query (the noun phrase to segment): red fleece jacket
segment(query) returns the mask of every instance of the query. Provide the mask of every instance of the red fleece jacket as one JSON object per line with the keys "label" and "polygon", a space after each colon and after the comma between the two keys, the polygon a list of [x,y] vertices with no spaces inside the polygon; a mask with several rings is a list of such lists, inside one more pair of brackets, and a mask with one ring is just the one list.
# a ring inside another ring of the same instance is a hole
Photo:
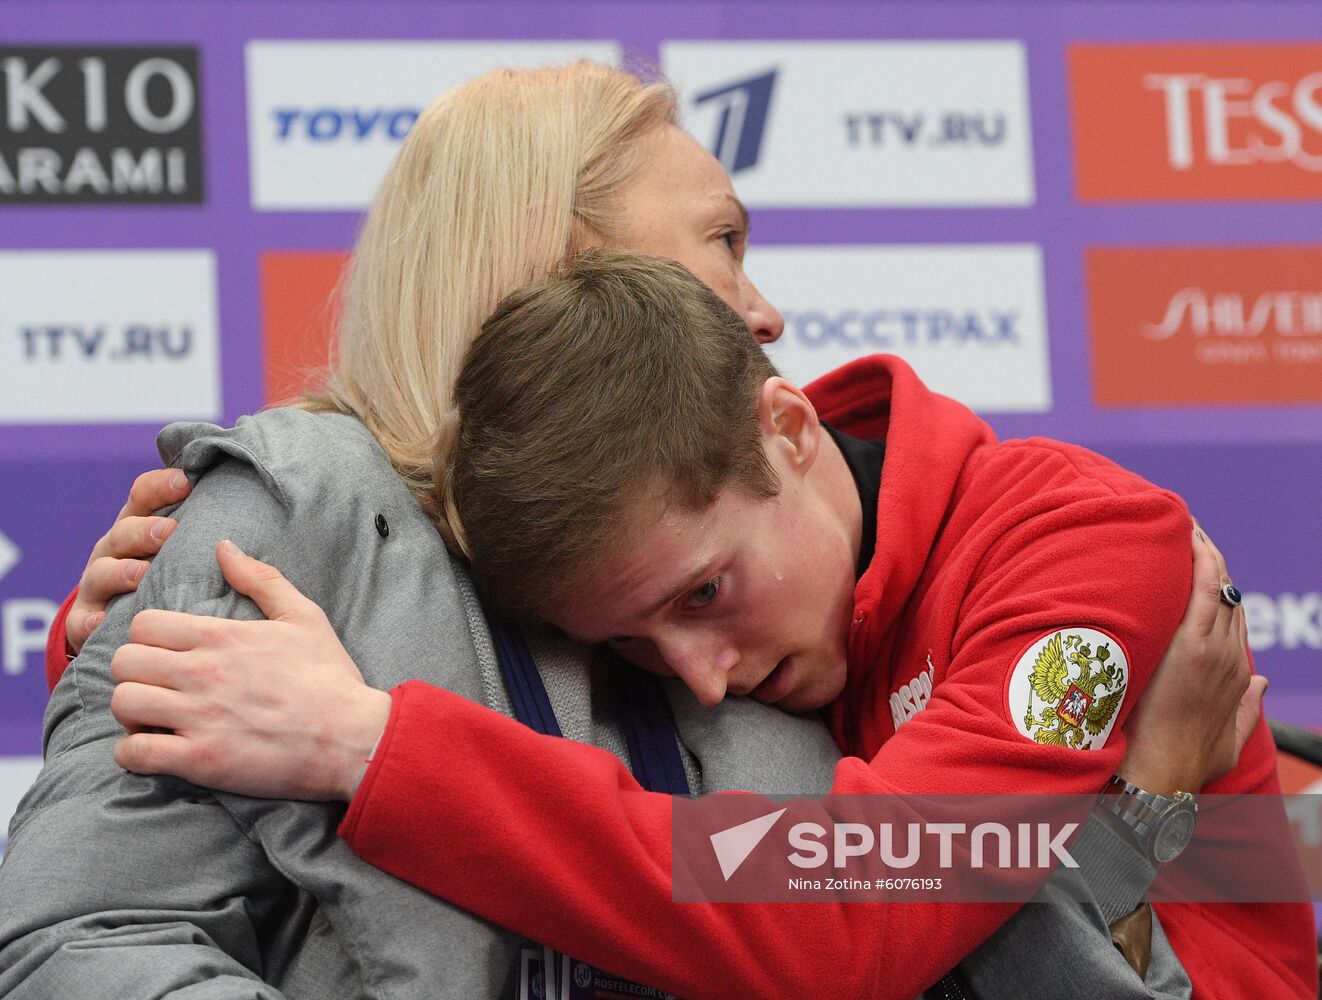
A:
{"label": "red fleece jacket", "polygon": [[[1124,756],[1123,724],[1169,641],[1190,593],[1189,518],[1182,501],[1088,451],[1048,440],[997,443],[989,427],[963,406],[928,391],[902,361],[881,356],[854,363],[808,387],[822,417],[852,436],[887,440],[874,559],[856,589],[847,688],[828,715],[846,757],[838,766],[833,790],[840,793],[1093,792],[1101,788]],[[602,967],[695,1000],[741,996],[915,997],[1010,917],[1010,906],[973,904],[677,904],[670,901],[671,799],[642,790],[619,761],[606,752],[546,736],[445,691],[413,681],[397,689],[386,733],[340,830],[355,851],[378,867],[507,927]],[[1316,996],[1312,917],[1306,905],[1183,905],[1161,907],[1162,921],[1200,996]],[[1100,633],[1128,682],[1110,729],[1097,734],[1044,725],[1021,714],[1029,667],[1046,637],[1080,627]],[[1233,772],[1211,790],[1277,792],[1274,748],[1262,724]]]}

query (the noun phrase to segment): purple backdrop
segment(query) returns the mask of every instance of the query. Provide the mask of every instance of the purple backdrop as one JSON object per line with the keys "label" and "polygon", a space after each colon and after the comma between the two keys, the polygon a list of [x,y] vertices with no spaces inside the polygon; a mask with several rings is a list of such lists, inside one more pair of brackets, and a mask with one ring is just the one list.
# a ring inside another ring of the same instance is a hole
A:
{"label": "purple backdrop", "polygon": [[[1315,667],[1322,639],[1315,601],[1322,590],[1321,547],[1314,525],[1322,493],[1322,406],[1283,405],[1098,408],[1093,401],[1083,258],[1087,246],[1307,244],[1322,232],[1322,210],[1316,200],[1083,204],[1075,194],[1066,45],[1079,42],[1290,41],[1322,37],[1322,6],[1295,3],[791,2],[304,2],[0,2],[0,46],[196,46],[205,190],[200,205],[18,205],[0,201],[0,251],[206,247],[215,253],[223,422],[263,405],[259,254],[273,250],[343,250],[352,243],[357,211],[256,211],[251,204],[245,44],[254,39],[591,39],[617,42],[626,53],[659,62],[665,41],[705,39],[1015,39],[1026,51],[1035,199],[1029,207],[754,208],[755,243],[785,246],[856,244],[1036,244],[1042,249],[1052,406],[1046,413],[993,413],[989,418],[1003,436],[1052,435],[1092,446],[1185,495],[1230,559],[1238,583],[1253,596],[1258,663],[1272,678],[1271,713],[1298,722],[1322,725],[1322,686]],[[45,688],[39,651],[27,649],[36,618],[77,579],[86,551],[120,505],[135,472],[155,464],[154,422],[101,425],[0,424],[0,530],[22,554],[0,578],[6,656],[0,674],[0,754],[37,754]]]}

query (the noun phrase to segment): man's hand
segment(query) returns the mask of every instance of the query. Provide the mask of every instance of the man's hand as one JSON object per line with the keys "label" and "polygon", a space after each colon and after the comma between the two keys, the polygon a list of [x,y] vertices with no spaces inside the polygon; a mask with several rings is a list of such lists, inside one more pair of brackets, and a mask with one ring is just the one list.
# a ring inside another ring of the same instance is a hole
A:
{"label": "man's hand", "polygon": [[130,627],[130,642],[115,652],[111,672],[117,684],[110,706],[128,732],[115,749],[116,762],[131,772],[172,774],[202,786],[259,797],[349,801],[390,714],[391,696],[366,686],[321,609],[302,595],[276,569],[242,553],[232,542],[220,542],[216,554],[223,573],[235,590],[253,599],[269,621],[236,621],[157,610],[140,611]]}
{"label": "man's hand", "polygon": [[70,652],[76,655],[92,632],[105,618],[106,605],[113,597],[136,589],[149,565],[146,559],[156,554],[178,524],[171,518],[152,516],[154,511],[180,502],[188,496],[191,486],[183,472],[176,469],[159,469],[144,473],[135,480],[127,500],[109,531],[96,542],[78,585],[78,593],[66,619],[66,641]]}
{"label": "man's hand", "polygon": [[1247,631],[1243,607],[1233,607],[1221,600],[1221,586],[1230,581],[1223,556],[1195,523],[1193,546],[1194,568],[1193,589],[1187,610],[1156,672],[1126,724],[1125,731],[1129,739],[1128,753],[1117,773],[1130,782],[1152,792],[1195,791],[1231,770],[1259,719],[1267,678],[1252,674],[1247,651]]}

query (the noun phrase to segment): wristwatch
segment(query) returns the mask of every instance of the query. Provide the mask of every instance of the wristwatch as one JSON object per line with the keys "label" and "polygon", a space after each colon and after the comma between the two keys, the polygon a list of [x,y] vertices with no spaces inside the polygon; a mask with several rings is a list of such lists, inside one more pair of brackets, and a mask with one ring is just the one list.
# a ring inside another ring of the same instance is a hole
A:
{"label": "wristwatch", "polygon": [[1099,797],[1099,805],[1108,814],[1120,820],[1153,865],[1165,864],[1178,858],[1192,840],[1197,810],[1194,796],[1187,792],[1176,791],[1169,797],[1147,791],[1114,775]]}

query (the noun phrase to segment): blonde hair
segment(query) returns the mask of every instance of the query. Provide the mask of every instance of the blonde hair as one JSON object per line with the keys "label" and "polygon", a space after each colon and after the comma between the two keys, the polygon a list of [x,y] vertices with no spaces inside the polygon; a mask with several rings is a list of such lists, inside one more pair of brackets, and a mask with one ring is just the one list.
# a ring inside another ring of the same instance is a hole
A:
{"label": "blonde hair", "polygon": [[449,455],[457,426],[451,395],[466,349],[498,302],[513,290],[542,278],[590,237],[609,242],[620,235],[618,195],[639,165],[638,140],[658,127],[676,122],[675,95],[665,83],[647,84],[632,74],[584,60],[563,67],[492,71],[438,97],[419,118],[389,170],[368,213],[342,285],[342,310],[330,370],[319,390],[308,394],[306,405],[353,414],[369,428],[447,540],[452,537],[433,482],[436,457]]}

